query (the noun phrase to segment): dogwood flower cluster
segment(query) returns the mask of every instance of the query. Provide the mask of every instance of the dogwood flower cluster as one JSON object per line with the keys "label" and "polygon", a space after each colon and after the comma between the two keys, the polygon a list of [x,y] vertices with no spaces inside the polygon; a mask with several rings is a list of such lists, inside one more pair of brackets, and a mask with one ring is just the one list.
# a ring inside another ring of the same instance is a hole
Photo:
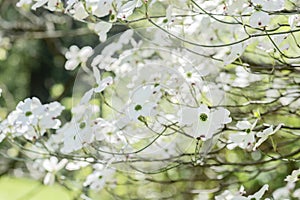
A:
{"label": "dogwood flower cluster", "polygon": [[227,190],[222,193],[222,194],[215,197],[215,200],[237,200],[235,199],[244,200],[250,200],[254,199],[257,200],[262,199],[263,196],[268,189],[269,187],[270,186],[266,184],[258,191],[254,194],[253,195],[243,196],[247,193],[242,185],[240,189],[236,194],[231,192],[232,191]]}
{"label": "dogwood flower cluster", "polygon": [[[282,125],[275,127],[270,125],[257,131],[258,120],[252,124],[247,121],[238,121],[232,117],[230,110],[219,104],[223,103],[222,96],[218,84],[209,82],[215,77],[209,77],[215,72],[202,73],[200,64],[196,64],[177,56],[181,50],[173,50],[168,52],[155,49],[151,46],[141,47],[148,44],[140,42],[139,48],[133,49],[138,43],[133,33],[126,32],[121,36],[129,40],[120,44],[118,40],[114,45],[121,45],[111,55],[104,47],[101,57],[111,61],[102,63],[100,57],[92,57],[93,66],[84,71],[94,83],[77,100],[78,104],[74,105],[71,111],[72,116],[70,120],[62,125],[58,118],[64,108],[57,102],[43,104],[36,98],[27,99],[19,103],[14,111],[1,123],[2,133],[8,138],[24,137],[31,141],[36,141],[36,147],[29,147],[33,150],[52,155],[46,158],[37,157],[30,155],[36,166],[41,165],[40,176],[44,183],[49,185],[62,180],[61,173],[65,172],[72,173],[88,168],[91,172],[85,177],[82,186],[99,192],[106,187],[114,187],[117,171],[112,168],[120,163],[131,163],[129,168],[139,171],[148,170],[156,170],[172,164],[175,158],[180,162],[187,162],[187,158],[180,156],[195,154],[196,164],[201,153],[201,163],[210,158],[210,153],[220,145],[219,140],[227,144],[227,149],[232,150],[237,147],[248,150],[253,151],[260,147],[272,135],[278,132]],[[263,186],[261,190],[252,195],[245,196],[244,192],[236,194],[226,190],[214,198],[219,199],[260,199],[267,190],[268,186]],[[230,133],[227,141],[223,134],[224,130],[234,131],[233,124],[239,129],[239,133]],[[106,103],[106,110],[93,103],[96,99]],[[248,80],[248,76],[241,76],[239,78],[248,81],[247,85],[251,85],[254,81]],[[113,76],[104,76],[101,71],[114,72]],[[121,53],[119,58],[115,59],[117,54],[122,48],[126,48]],[[45,141],[38,141],[44,135]],[[52,131],[46,136],[47,130]],[[110,115],[104,115],[109,110]],[[257,81],[264,78],[258,77]],[[156,160],[147,164],[150,160]],[[52,154],[61,155],[56,157]],[[28,167],[33,171],[32,166]],[[143,165],[138,164],[143,161]]]}
{"label": "dogwood flower cluster", "polygon": [[[268,195],[278,199],[285,197],[279,193],[292,193],[293,197],[300,196],[295,184],[298,180],[299,172],[297,164],[286,167],[281,166],[298,159],[297,147],[300,97],[299,82],[299,47],[297,39],[299,24],[297,1],[272,0],[214,1],[149,1],[133,0],[129,1],[111,0],[20,0],[16,6],[25,9],[29,7],[33,10],[43,7],[48,10],[62,12],[80,21],[87,22],[90,29],[98,35],[101,43],[99,48],[71,45],[65,53],[66,62],[64,66],[66,70],[78,70],[77,82],[75,82],[72,106],[69,117],[60,116],[65,107],[58,102],[42,104],[37,97],[28,98],[20,102],[16,107],[0,124],[0,142],[15,145],[19,154],[30,161],[13,173],[20,174],[27,172],[47,185],[57,183],[68,184],[68,179],[79,181],[75,184],[83,190],[82,199],[91,199],[88,190],[93,190],[97,193],[104,189],[110,192],[124,183],[128,186],[141,184],[155,191],[145,192],[145,188],[139,188],[132,198],[140,199],[148,192],[151,199],[173,199],[180,193],[194,195],[209,190],[216,200],[241,199],[260,199]],[[290,173],[284,180],[287,184],[281,188],[271,188],[264,179],[272,176],[272,170],[282,175],[280,169]],[[261,185],[257,192],[247,196],[243,186],[236,192],[240,182],[249,182],[255,178]],[[125,25],[129,29],[105,43],[114,25]],[[175,185],[182,182],[192,180],[187,192],[184,185]],[[288,143],[292,144],[291,150],[282,148]],[[266,152],[261,152],[272,144],[274,148]],[[14,157],[13,151],[7,151],[8,157]],[[146,27],[135,31],[133,27]],[[288,11],[290,16],[282,16]],[[290,166],[296,169],[292,172]],[[151,184],[157,184],[152,189]],[[250,159],[242,163],[245,158]]]}
{"label": "dogwood flower cluster", "polygon": [[38,98],[34,97],[32,98],[28,98],[18,104],[15,110],[9,114],[5,120],[1,122],[2,128],[1,133],[10,136],[15,137],[22,136],[29,140],[35,140],[39,138],[45,134],[47,130],[53,129],[57,129],[61,126],[61,122],[58,118],[64,109],[64,108],[61,104],[57,102],[53,102],[48,104],[42,104]]}
{"label": "dogwood flower cluster", "polygon": [[239,130],[243,130],[243,132],[233,133],[229,135],[229,140],[230,144],[228,144],[227,148],[232,149],[236,147],[240,147],[240,148],[249,150],[250,151],[254,151],[264,142],[268,139],[268,137],[274,134],[280,129],[283,124],[280,124],[274,129],[272,125],[262,131],[257,132],[253,131],[257,123],[257,119],[253,124],[247,121],[239,121],[236,125],[236,126]]}

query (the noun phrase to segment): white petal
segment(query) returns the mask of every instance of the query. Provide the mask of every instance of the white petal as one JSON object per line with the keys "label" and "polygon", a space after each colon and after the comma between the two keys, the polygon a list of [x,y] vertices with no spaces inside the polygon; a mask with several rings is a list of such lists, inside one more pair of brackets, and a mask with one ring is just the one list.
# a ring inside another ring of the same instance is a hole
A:
{"label": "white petal", "polygon": [[254,150],[256,150],[263,142],[267,140],[269,136],[274,134],[280,129],[282,125],[285,125],[282,123],[278,125],[275,129],[276,130],[273,130],[273,126],[270,127],[266,129],[262,132],[258,132],[256,135],[257,137],[261,137],[255,145],[253,149]]}
{"label": "white petal", "polygon": [[252,27],[257,28],[268,26],[268,25],[270,22],[270,17],[267,13],[260,11],[256,11],[258,12],[254,12],[251,16],[249,20],[249,23]]}
{"label": "white petal", "polygon": [[89,102],[92,97],[94,90],[93,88],[91,89],[85,93],[81,99],[80,104],[85,104]]}
{"label": "white petal", "polygon": [[43,165],[44,169],[45,169],[50,172],[52,171],[52,168],[51,163],[49,159],[45,159],[47,160],[44,160]]}
{"label": "white petal", "polygon": [[255,135],[258,137],[266,137],[273,134],[273,126],[270,127],[266,129],[262,131],[264,132],[259,132]]}
{"label": "white petal", "polygon": [[99,93],[103,91],[104,90],[113,83],[113,78],[109,76],[110,77],[108,77],[104,79],[100,82],[98,82],[98,88],[97,86],[94,90],[94,92]]}
{"label": "white petal", "polygon": [[238,43],[238,44],[232,46],[231,49],[230,53],[224,60],[224,64],[227,65],[231,63],[236,60],[236,59],[242,55],[246,47],[247,46],[242,43]]}
{"label": "white petal", "polygon": [[67,159],[63,159],[57,164],[56,169],[56,171],[61,170],[63,167],[64,169],[64,167],[68,162],[68,160]]}
{"label": "white petal", "polygon": [[293,170],[291,175],[289,175],[283,180],[286,181],[289,183],[294,183],[298,181],[299,180],[298,176],[300,175],[300,169],[296,170]]}
{"label": "white petal", "polygon": [[149,99],[153,92],[152,87],[151,85],[146,85],[148,86],[144,86],[139,88],[135,91],[134,92],[131,98],[131,101],[135,102],[139,104],[144,104],[145,101],[149,100]]}
{"label": "white petal", "polygon": [[75,45],[71,45],[73,46],[70,46],[69,51],[68,50],[65,54],[66,59],[72,59],[76,58],[78,53],[80,49]]}
{"label": "white petal", "polygon": [[201,140],[205,141],[206,140],[212,138],[213,135],[215,130],[211,129],[212,125],[213,126],[210,122],[212,121],[209,120],[204,122],[200,120],[198,120],[197,128],[194,130],[196,130],[195,134],[197,134],[194,136],[198,136],[202,139]]}
{"label": "white petal", "polygon": [[71,60],[67,60],[65,64],[65,69],[68,70],[73,70],[80,64],[78,60],[76,59],[69,59]]}
{"label": "white petal", "polygon": [[100,38],[100,41],[103,42],[106,40],[107,36],[106,34],[107,34],[112,27],[112,24],[107,22],[102,21],[98,23],[96,23],[94,28],[95,32],[97,32]]}
{"label": "white petal", "polygon": [[218,108],[218,109],[212,112],[212,119],[214,124],[218,124],[222,125],[230,123],[232,120],[230,116],[229,118],[230,113],[227,109],[223,108]]}
{"label": "white petal", "polygon": [[51,11],[54,11],[59,3],[60,3],[60,0],[48,0],[47,8]]}
{"label": "white petal", "polygon": [[251,199],[260,200],[266,191],[268,190],[269,186],[268,184],[265,184],[261,189],[254,194],[247,197],[249,198],[246,199]]}
{"label": "white petal", "polygon": [[54,174],[48,172],[44,178],[43,183],[46,185],[50,185],[54,184],[55,180],[55,178]]}
{"label": "white petal", "polygon": [[97,67],[93,67],[93,74],[96,81],[96,83],[100,83],[101,81],[101,77],[99,69]]}
{"label": "white petal", "polygon": [[239,133],[235,134],[230,134],[229,136],[229,140],[235,143],[240,143],[244,141],[244,137],[246,136],[246,133]]}
{"label": "white petal", "polygon": [[241,130],[244,130],[252,128],[251,127],[251,123],[247,121],[238,121],[238,123],[236,125],[237,128]]}
{"label": "white petal", "polygon": [[126,18],[131,15],[136,7],[140,7],[142,5],[140,1],[138,0],[131,0],[133,1],[129,1],[126,3],[119,9],[118,18]]}
{"label": "white petal", "polygon": [[98,17],[103,17],[109,15],[109,14],[113,9],[112,4],[112,0],[99,0],[98,6],[97,7],[94,11],[93,14]]}
{"label": "white petal", "polygon": [[74,5],[75,13],[73,17],[76,19],[80,20],[84,19],[89,16],[89,15],[86,11],[82,2],[78,2],[78,3]]}
{"label": "white petal", "polygon": [[80,58],[81,62],[86,62],[89,57],[92,56],[94,51],[93,50],[90,46],[86,46],[84,47],[79,51],[78,56]]}
{"label": "white petal", "polygon": [[38,1],[33,5],[31,9],[34,10],[35,10],[40,7],[44,5],[49,1],[47,0],[40,0]]}
{"label": "white petal", "polygon": [[201,104],[198,108],[198,114],[202,114],[203,113],[209,116],[210,111],[207,105],[203,104]]}
{"label": "white petal", "polygon": [[191,124],[197,121],[198,121],[199,116],[198,115],[198,110],[199,109],[195,108],[184,107],[184,109],[183,107],[179,113],[180,115],[180,120],[182,124]]}

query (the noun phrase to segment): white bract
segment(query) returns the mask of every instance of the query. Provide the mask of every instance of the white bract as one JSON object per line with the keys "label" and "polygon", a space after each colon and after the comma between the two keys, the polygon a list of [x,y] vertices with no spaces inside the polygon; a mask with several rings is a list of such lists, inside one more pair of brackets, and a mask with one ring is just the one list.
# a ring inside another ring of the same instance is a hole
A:
{"label": "white bract", "polygon": [[52,10],[50,11],[54,11],[57,8],[60,3],[61,5],[61,0],[35,0],[36,3],[32,6],[32,9],[35,10],[38,8],[43,6],[47,4],[47,9]]}
{"label": "white bract", "polygon": [[263,10],[270,11],[275,11],[280,10],[284,8],[285,1],[283,0],[251,0],[251,2],[255,4],[257,6],[261,6]]}
{"label": "white bract", "polygon": [[298,15],[293,15],[291,16],[290,16],[288,21],[290,25],[291,29],[295,28],[295,26],[299,26],[300,22],[300,16]]}
{"label": "white bract", "polygon": [[89,16],[88,12],[87,12],[85,7],[83,3],[80,1],[81,2],[76,2],[73,6],[73,10],[70,12],[73,13],[73,17],[78,20],[82,20],[88,17]]}
{"label": "white bract", "polygon": [[249,23],[253,28],[263,28],[269,25],[270,21],[270,15],[269,17],[268,13],[261,11],[257,11],[255,12],[250,16]]}
{"label": "white bract", "polygon": [[231,50],[229,55],[225,57],[224,61],[224,65],[227,65],[231,63],[241,56],[245,50],[247,46],[247,45],[243,43],[239,43],[231,47]]}
{"label": "white bract", "polygon": [[94,27],[94,30],[99,36],[100,41],[102,42],[106,41],[107,37],[107,32],[109,32],[109,31],[112,27],[112,23],[108,23],[103,21],[96,23]]}
{"label": "white bract", "polygon": [[94,15],[98,17],[103,17],[108,15],[112,13],[113,11],[114,10],[112,5],[113,1],[114,0],[99,0],[97,6],[97,7],[93,12]]}
{"label": "white bract", "polygon": [[117,129],[115,125],[101,118],[96,118],[94,122],[95,126],[94,127],[95,139],[99,141],[106,141],[109,143],[115,143],[118,139],[117,134],[115,134],[115,133]]}
{"label": "white bract", "polygon": [[132,0],[127,2],[119,8],[117,16],[119,18],[125,19],[133,13],[134,9],[139,7],[143,5],[142,1],[140,0]]}

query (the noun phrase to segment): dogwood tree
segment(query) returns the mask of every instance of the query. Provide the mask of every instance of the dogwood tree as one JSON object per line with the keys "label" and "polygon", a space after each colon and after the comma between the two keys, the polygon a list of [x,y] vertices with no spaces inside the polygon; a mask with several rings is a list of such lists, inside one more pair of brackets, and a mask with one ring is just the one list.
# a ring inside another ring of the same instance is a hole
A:
{"label": "dogwood tree", "polygon": [[[15,5],[17,10],[27,16],[32,23],[40,24],[38,11],[42,10],[49,15],[42,15],[47,27],[43,30],[25,30],[30,38],[60,38],[63,34],[59,27],[62,20],[73,19],[82,23],[83,29],[69,30],[65,36],[90,32],[99,36],[99,43],[92,44],[62,46],[58,48],[65,57],[65,63],[60,70],[72,71],[75,82],[67,90],[72,91],[72,106],[68,109],[65,102],[59,100],[42,103],[38,96],[31,96],[19,102],[0,122],[1,151],[6,160],[15,160],[12,173],[18,172],[42,182],[46,185],[59,184],[72,191],[75,199],[215,199],[219,200],[244,199],[300,199],[298,178],[299,174],[300,86],[300,50],[299,41],[300,33],[299,2],[295,0],[212,0],[179,0],[175,1],[137,0],[126,1],[114,0],[19,0]],[[13,45],[16,34],[9,35],[9,22],[1,23],[6,28],[0,31],[0,47],[9,55],[8,44]],[[18,153],[11,155],[6,149],[13,149]],[[68,120],[65,114],[68,110],[71,116]],[[8,89],[3,88],[3,99]]]}

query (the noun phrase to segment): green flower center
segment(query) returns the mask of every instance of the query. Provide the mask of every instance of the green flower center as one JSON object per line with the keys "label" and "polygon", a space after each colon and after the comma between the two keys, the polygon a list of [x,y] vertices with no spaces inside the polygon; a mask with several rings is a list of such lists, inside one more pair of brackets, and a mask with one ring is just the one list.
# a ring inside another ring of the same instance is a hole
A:
{"label": "green flower center", "polygon": [[142,108],[142,106],[138,104],[139,105],[136,105],[134,109],[137,111],[141,110]]}
{"label": "green flower center", "polygon": [[79,129],[84,129],[86,125],[86,123],[85,122],[81,122],[79,126],[81,128]]}
{"label": "green flower center", "polygon": [[29,116],[33,114],[32,113],[31,111],[27,111],[25,114],[25,116]]}
{"label": "green flower center", "polygon": [[191,78],[192,77],[192,73],[191,72],[187,72],[186,74],[188,78]]}
{"label": "green flower center", "polygon": [[107,132],[107,135],[110,135],[108,136],[112,135],[112,132]]}
{"label": "green flower center", "polygon": [[199,117],[201,121],[207,121],[208,117],[208,115],[204,113],[201,113]]}

